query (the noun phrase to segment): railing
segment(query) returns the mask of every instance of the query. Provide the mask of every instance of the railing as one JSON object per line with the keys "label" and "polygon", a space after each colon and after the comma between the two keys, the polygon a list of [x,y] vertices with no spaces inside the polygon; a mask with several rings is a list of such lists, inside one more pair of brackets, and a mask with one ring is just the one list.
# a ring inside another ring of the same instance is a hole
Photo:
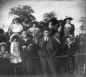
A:
{"label": "railing", "polygon": [[[75,58],[75,72],[82,73],[84,75],[86,71],[86,62],[85,58],[86,60],[85,56],[86,58],[86,53],[81,53],[83,54],[78,53],[80,54],[73,54],[72,56],[76,57]],[[69,56],[66,55],[62,55],[60,56],[56,56],[55,62],[56,61],[60,58],[65,58]],[[8,58],[9,59],[14,57],[8,56],[10,57],[5,57]],[[33,57],[33,58],[37,59],[35,58],[41,58],[39,57]],[[1,56],[0,55],[0,57],[1,57]]]}

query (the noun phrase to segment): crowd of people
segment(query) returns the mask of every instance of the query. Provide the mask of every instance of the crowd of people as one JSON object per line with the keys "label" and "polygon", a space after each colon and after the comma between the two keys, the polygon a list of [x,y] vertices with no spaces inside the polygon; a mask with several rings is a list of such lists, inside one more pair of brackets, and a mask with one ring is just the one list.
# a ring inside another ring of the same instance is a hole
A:
{"label": "crowd of people", "polygon": [[[33,21],[28,27],[24,20],[21,24],[19,21],[20,21],[19,18],[17,18],[13,19],[12,23],[8,30],[9,31],[5,33],[4,31],[1,32],[0,37],[0,57],[3,58],[8,58],[10,62],[13,67],[13,70],[16,74],[17,76],[17,72],[20,65],[21,66],[22,76],[35,75],[41,75],[52,76],[52,77],[57,74],[66,72],[69,73],[74,73],[75,69],[75,58],[74,53],[75,55],[78,51],[77,43],[76,38],[74,33],[75,31],[75,26],[70,22],[74,19],[70,17],[68,17],[63,20],[58,20],[55,18],[50,19],[47,23],[46,21],[46,23],[41,21],[42,22]],[[4,66],[4,69],[2,68],[4,70],[0,70],[1,71],[5,70],[6,69]],[[0,65],[1,68],[2,66],[3,65]],[[12,71],[11,72],[12,74]]]}

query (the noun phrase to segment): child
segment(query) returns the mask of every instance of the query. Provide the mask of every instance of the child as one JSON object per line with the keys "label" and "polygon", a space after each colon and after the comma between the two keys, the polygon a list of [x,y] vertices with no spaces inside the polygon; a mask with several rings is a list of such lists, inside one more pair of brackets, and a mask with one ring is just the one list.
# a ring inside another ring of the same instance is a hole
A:
{"label": "child", "polygon": [[[11,41],[10,52],[12,57],[10,60],[13,65],[15,74],[17,74],[16,72],[17,72],[17,68],[19,66],[22,64],[22,59],[21,59],[20,52],[21,50],[20,49],[19,35],[18,34],[14,34],[10,37],[10,41]],[[22,67],[21,68],[22,68]],[[21,70],[20,70],[21,71]],[[18,73],[19,74],[19,73]]]}
{"label": "child", "polygon": [[75,70],[75,56],[74,55],[76,51],[76,47],[75,42],[71,36],[68,36],[66,40],[65,47],[65,51],[64,49],[66,56],[67,54],[67,63],[66,61],[67,65],[67,70],[69,73],[73,73]]}
{"label": "child", "polygon": [[10,66],[8,58],[10,55],[8,53],[7,48],[7,44],[5,42],[1,42],[0,45],[0,75],[9,75],[10,73],[10,67],[9,69]]}
{"label": "child", "polygon": [[1,42],[3,43],[0,43],[0,56],[5,58],[9,56],[7,49],[6,51],[7,45],[5,42]]}

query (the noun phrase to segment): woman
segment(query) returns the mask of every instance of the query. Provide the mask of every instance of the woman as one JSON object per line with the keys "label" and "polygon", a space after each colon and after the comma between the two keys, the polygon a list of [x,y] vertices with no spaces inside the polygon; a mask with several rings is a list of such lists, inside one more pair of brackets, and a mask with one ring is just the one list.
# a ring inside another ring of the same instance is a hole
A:
{"label": "woman", "polygon": [[13,33],[20,33],[23,29],[23,27],[20,23],[20,19],[19,18],[15,18],[14,20],[13,18],[13,24],[12,22],[11,26]]}

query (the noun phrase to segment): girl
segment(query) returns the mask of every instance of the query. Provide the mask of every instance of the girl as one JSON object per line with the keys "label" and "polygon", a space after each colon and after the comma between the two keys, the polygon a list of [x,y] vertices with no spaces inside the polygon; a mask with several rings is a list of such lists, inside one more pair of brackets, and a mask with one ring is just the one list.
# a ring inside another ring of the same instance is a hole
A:
{"label": "girl", "polygon": [[[21,60],[20,51],[21,51],[20,42],[19,42],[19,35],[18,34],[14,34],[10,37],[10,41],[11,41],[10,52],[11,53],[11,58],[10,60],[13,65],[14,70],[15,74],[18,74],[16,73],[18,70],[17,70],[18,66],[21,66],[22,63],[22,59]],[[20,75],[20,72],[18,73]],[[21,71],[21,70],[20,70]],[[22,74],[22,73],[21,74]]]}

